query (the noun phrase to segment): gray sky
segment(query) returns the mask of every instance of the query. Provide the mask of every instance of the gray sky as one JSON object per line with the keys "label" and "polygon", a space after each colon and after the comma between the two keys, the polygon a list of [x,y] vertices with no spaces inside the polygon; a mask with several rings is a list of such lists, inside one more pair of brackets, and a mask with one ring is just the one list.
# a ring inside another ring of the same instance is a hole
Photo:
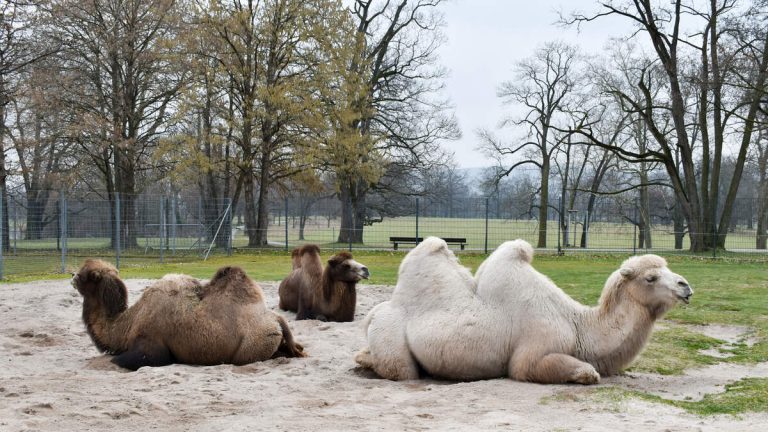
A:
{"label": "gray sky", "polygon": [[[562,28],[555,24],[558,9],[567,12],[577,9],[583,12],[595,11],[597,7],[595,0],[453,0],[442,5],[446,24],[444,31],[448,41],[440,48],[440,63],[451,71],[444,90],[454,106],[463,136],[459,141],[444,143],[445,148],[455,153],[455,159],[461,168],[470,168],[487,166],[494,164],[476,149],[478,142],[475,131],[479,128],[495,129],[505,111],[496,95],[496,89],[500,83],[511,78],[515,62],[532,55],[536,48],[548,41],[559,40],[580,46],[584,52],[598,53],[610,37],[627,35],[627,23],[614,19],[605,19],[582,26],[581,33],[574,28]],[[502,137],[516,134],[508,129],[499,133]]]}

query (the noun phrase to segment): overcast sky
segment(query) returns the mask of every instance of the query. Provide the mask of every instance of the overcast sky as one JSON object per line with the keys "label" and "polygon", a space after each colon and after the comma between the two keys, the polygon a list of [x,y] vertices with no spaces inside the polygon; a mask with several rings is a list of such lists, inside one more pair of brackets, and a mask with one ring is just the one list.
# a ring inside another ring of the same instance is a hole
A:
{"label": "overcast sky", "polygon": [[[455,159],[461,168],[483,167],[494,164],[476,149],[478,142],[475,131],[479,128],[495,129],[505,113],[495,90],[500,83],[511,78],[514,63],[532,55],[536,48],[548,41],[559,40],[578,45],[586,52],[595,53],[600,51],[611,37],[626,35],[626,23],[615,19],[605,19],[582,26],[581,32],[577,32],[575,28],[562,28],[555,24],[558,18],[557,11],[569,12],[577,9],[583,12],[595,11],[597,7],[595,0],[453,0],[442,4],[446,25],[444,32],[447,40],[440,50],[440,63],[449,69],[450,75],[446,82],[446,94],[453,103],[463,136],[459,141],[444,143],[447,149],[455,153]],[[509,136],[513,133],[508,130],[499,134]]]}

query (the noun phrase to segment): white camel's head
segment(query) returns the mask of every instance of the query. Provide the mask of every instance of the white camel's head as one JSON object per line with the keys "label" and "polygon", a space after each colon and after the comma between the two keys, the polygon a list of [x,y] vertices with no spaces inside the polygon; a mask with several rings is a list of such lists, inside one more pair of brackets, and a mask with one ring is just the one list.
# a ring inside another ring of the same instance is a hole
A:
{"label": "white camel's head", "polygon": [[656,255],[642,255],[627,259],[621,267],[607,283],[603,294],[604,298],[608,292],[615,291],[619,294],[625,294],[636,302],[652,311],[658,317],[680,301],[689,304],[693,291],[686,279],[668,269],[666,260]]}

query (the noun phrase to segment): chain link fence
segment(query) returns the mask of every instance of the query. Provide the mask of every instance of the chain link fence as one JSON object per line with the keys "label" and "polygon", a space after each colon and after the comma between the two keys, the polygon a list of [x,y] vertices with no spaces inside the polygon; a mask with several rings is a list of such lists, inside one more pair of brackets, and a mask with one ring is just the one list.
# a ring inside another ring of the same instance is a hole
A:
{"label": "chain link fence", "polygon": [[[646,215],[637,201],[619,206],[609,200],[587,212],[584,208],[565,209],[560,201],[550,203],[546,223],[539,223],[530,209],[527,214],[494,198],[465,198],[436,201],[407,197],[397,204],[401,216],[383,216],[369,208],[363,227],[354,229],[363,242],[339,241],[359,237],[342,232],[343,207],[337,198],[274,198],[270,203],[266,244],[250,246],[243,202],[233,208],[231,200],[180,194],[171,195],[101,196],[77,197],[49,191],[23,195],[9,194],[0,211],[4,221],[0,254],[0,276],[45,274],[71,271],[87,257],[97,257],[116,262],[118,266],[207,259],[211,254],[231,254],[233,250],[247,250],[255,248],[289,249],[305,243],[318,243],[325,249],[409,249],[426,236],[445,237],[453,249],[488,253],[506,240],[523,238],[544,253],[626,253],[689,254],[691,234],[674,211]],[[703,233],[713,245],[719,240],[725,248],[715,248],[697,255],[768,260],[768,252],[760,243],[755,200],[737,200],[732,225],[721,239],[714,233]]]}

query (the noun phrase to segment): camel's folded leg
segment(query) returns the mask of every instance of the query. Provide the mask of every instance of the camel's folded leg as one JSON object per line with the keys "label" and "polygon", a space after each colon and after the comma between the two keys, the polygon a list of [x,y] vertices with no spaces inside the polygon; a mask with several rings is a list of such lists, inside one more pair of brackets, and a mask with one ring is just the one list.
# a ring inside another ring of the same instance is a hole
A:
{"label": "camel's folded leg", "polygon": [[525,367],[521,367],[513,368],[510,375],[513,379],[550,384],[566,383],[593,384],[599,383],[600,375],[591,364],[587,363],[568,355],[559,353],[553,353],[544,356],[539,359],[531,359],[525,361],[531,362]]}
{"label": "camel's folded leg", "polygon": [[174,363],[174,358],[170,350],[166,346],[159,342],[152,341],[147,338],[137,338],[128,350],[112,358],[112,362],[121,367],[135,371],[141,367],[146,366],[165,366]]}
{"label": "camel's folded leg", "polygon": [[379,375],[390,380],[406,380],[419,378],[418,367],[408,347],[405,332],[405,323],[398,310],[393,308],[388,303],[382,303],[371,311],[368,319],[367,336],[369,347],[362,350],[355,356],[355,361],[364,367],[373,369]]}

